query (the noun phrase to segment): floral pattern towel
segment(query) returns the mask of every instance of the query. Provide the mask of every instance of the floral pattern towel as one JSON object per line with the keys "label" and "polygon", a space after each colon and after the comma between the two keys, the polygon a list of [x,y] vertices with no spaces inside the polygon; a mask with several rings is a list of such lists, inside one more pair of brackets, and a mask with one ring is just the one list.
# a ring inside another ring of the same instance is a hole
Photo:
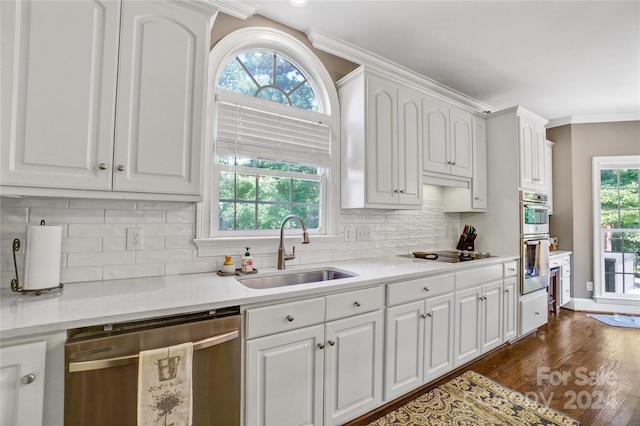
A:
{"label": "floral pattern towel", "polygon": [[174,346],[140,352],[139,357],[138,380],[138,426],[190,426],[192,422],[192,366],[193,344],[189,342]]}

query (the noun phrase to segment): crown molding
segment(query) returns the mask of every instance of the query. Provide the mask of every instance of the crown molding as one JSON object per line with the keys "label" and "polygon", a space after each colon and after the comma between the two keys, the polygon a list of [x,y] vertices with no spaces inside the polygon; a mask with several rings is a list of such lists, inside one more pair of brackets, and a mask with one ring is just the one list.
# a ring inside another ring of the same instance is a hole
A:
{"label": "crown molding", "polygon": [[399,77],[425,91],[440,98],[477,113],[495,109],[488,105],[444,85],[438,82],[399,65],[391,62],[387,59],[313,28],[305,32],[313,47],[338,57],[358,64],[367,66],[374,69],[390,78],[396,79]]}
{"label": "crown molding", "polygon": [[640,121],[640,112],[636,112],[634,113],[601,114],[583,115],[574,115],[562,117],[550,120],[546,127],[547,129],[566,125],[575,124],[602,123],[611,122],[634,121]]}
{"label": "crown molding", "polygon": [[257,5],[250,1],[224,0],[208,0],[217,7],[218,7],[219,11],[231,16],[238,18],[242,20],[245,20],[255,14],[258,8]]}

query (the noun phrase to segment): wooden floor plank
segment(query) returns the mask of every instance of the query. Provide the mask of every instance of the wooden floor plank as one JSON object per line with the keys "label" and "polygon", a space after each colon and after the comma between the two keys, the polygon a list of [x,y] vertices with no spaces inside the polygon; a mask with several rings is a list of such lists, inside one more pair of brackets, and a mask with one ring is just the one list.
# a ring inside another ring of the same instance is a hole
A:
{"label": "wooden floor plank", "polygon": [[586,313],[560,309],[559,315],[550,315],[548,324],[540,328],[534,333],[501,348],[412,393],[380,409],[347,423],[348,426],[360,426],[365,425],[435,387],[468,370],[472,370],[550,407],[568,414],[587,426],[640,426],[640,329],[612,327],[587,316]]}

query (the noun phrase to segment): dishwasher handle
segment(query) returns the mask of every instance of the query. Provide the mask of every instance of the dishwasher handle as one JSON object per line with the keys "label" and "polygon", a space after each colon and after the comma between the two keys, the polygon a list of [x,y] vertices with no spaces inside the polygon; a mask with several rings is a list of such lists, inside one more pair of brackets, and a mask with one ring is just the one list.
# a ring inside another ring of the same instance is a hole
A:
{"label": "dishwasher handle", "polygon": [[[139,358],[139,354],[133,354],[124,356],[98,360],[75,362],[69,363],[69,373],[77,372],[89,371],[126,365],[135,364]],[[193,343],[193,351],[204,349],[233,340],[239,337],[239,330],[235,330],[230,332],[207,338]]]}

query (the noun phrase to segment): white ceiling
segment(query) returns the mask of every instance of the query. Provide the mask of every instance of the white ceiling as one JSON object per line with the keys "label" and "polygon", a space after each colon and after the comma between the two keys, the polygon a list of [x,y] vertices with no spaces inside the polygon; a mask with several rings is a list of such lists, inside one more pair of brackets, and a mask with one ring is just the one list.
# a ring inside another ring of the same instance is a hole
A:
{"label": "white ceiling", "polygon": [[248,3],[257,8],[256,13],[304,32],[314,29],[382,57],[467,95],[498,110],[519,104],[548,119],[587,115],[640,113],[640,1],[477,1],[311,0],[303,7],[295,7],[286,0],[256,0]]}

